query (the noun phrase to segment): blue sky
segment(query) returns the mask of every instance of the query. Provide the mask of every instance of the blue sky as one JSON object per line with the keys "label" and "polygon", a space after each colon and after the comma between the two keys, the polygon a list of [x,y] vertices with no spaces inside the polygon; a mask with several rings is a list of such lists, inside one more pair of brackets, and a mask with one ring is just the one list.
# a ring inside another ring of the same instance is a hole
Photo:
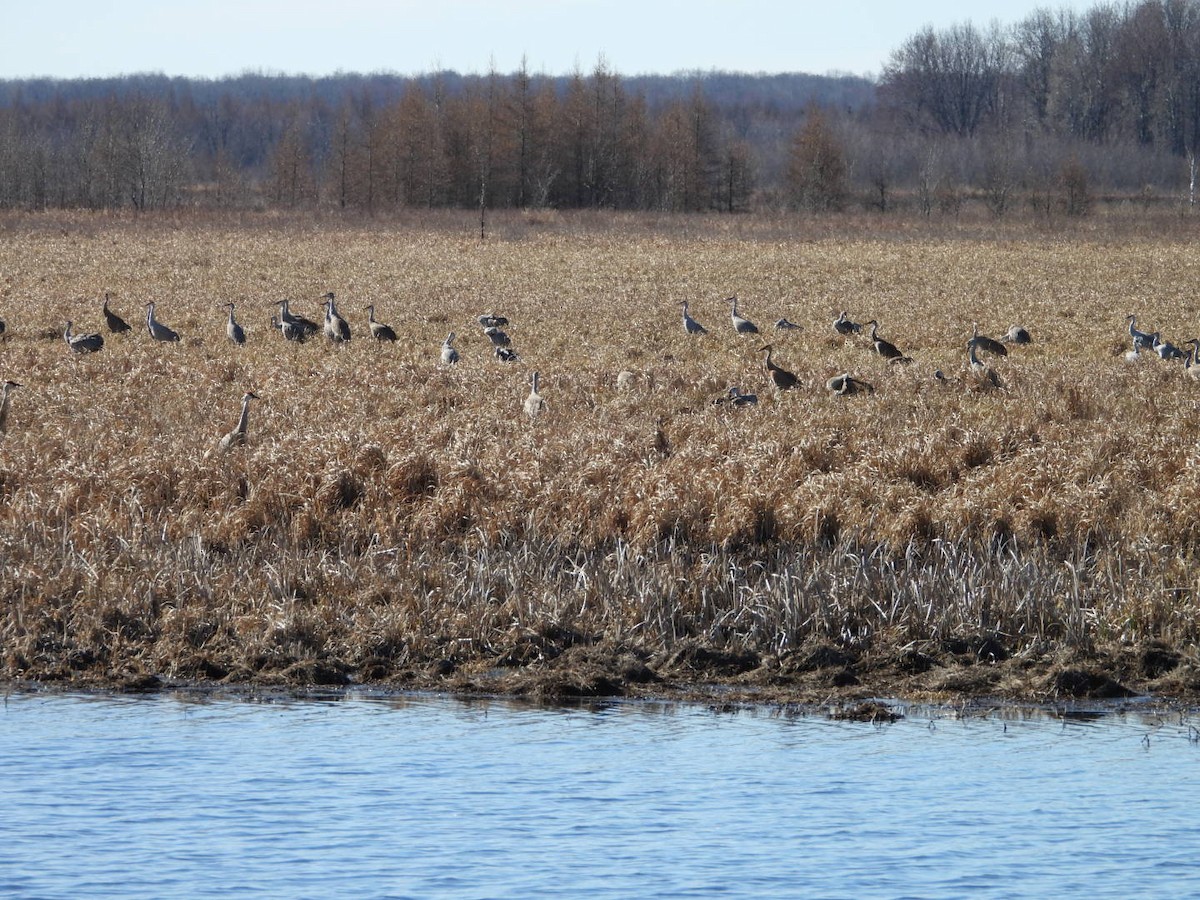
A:
{"label": "blue sky", "polygon": [[7,0],[4,11],[5,50],[0,56],[0,78],[43,76],[70,78],[149,72],[216,78],[249,70],[318,75],[341,71],[419,73],[444,68],[463,72],[514,71],[525,57],[532,72],[556,74],[591,70],[602,55],[613,71],[624,75],[717,69],[732,71],[878,74],[896,45],[927,24],[939,29],[968,19],[981,27],[994,20],[1011,25],[1036,8],[1087,10],[1098,3],[1078,0],[1039,3],[1008,0],[799,0],[375,0],[42,0]]}

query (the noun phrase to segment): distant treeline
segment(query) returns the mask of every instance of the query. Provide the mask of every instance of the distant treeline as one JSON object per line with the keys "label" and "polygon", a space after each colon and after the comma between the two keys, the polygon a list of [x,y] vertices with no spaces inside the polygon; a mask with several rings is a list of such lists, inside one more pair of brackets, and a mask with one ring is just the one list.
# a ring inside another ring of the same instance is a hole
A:
{"label": "distant treeline", "polygon": [[601,61],[589,72],[553,77],[521,71],[475,75],[442,72],[419,76],[342,74],[321,78],[252,73],[212,81],[143,74],[111,79],[0,81],[0,208],[344,207],[371,212],[404,207],[573,208],[736,211],[793,205],[832,210],[867,204],[886,211],[904,204],[926,213],[955,213],[969,198],[980,198],[999,216],[1019,201],[1044,212],[1085,213],[1096,195],[1188,198],[1200,132],[1200,0],[1149,0],[1136,4],[1101,4],[1085,12],[1039,10],[1014,26],[928,28],[902,41],[878,82],[847,75],[692,73],[669,76],[621,76]]}

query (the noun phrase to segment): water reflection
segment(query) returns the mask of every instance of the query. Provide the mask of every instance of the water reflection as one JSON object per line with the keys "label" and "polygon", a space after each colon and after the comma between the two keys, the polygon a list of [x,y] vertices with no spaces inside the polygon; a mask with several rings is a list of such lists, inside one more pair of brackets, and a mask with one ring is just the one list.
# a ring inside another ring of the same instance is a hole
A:
{"label": "water reflection", "polygon": [[241,700],[188,694],[141,697],[12,695],[0,712],[0,799],[6,839],[0,843],[0,896],[538,897],[1018,896],[1087,893],[1095,897],[1200,893],[1193,814],[1200,720],[1148,709],[901,708],[906,717],[891,725],[837,721],[809,708],[700,706],[674,703],[604,702],[552,709],[502,700],[380,695],[364,691],[305,698],[268,694]]}

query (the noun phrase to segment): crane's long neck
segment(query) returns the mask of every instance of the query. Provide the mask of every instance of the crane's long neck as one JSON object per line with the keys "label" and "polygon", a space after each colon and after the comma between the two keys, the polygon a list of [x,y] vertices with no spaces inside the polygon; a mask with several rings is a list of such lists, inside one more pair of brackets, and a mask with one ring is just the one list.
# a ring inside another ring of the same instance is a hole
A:
{"label": "crane's long neck", "polygon": [[872,341],[878,340],[877,331],[877,322],[872,321],[872,326],[871,337]]}
{"label": "crane's long neck", "polygon": [[250,397],[243,398],[240,417],[236,428],[236,432],[244,435],[247,431],[249,413]]}
{"label": "crane's long neck", "polygon": [[4,432],[6,428],[10,399],[9,395],[11,386],[8,384],[4,384],[2,396],[0,399],[0,433]]}
{"label": "crane's long neck", "polygon": [[539,391],[539,372],[534,372],[531,379],[532,383],[532,393],[536,395]]}
{"label": "crane's long neck", "polygon": [[971,366],[975,367],[982,365],[976,355],[976,342],[973,340],[968,343],[969,361]]}

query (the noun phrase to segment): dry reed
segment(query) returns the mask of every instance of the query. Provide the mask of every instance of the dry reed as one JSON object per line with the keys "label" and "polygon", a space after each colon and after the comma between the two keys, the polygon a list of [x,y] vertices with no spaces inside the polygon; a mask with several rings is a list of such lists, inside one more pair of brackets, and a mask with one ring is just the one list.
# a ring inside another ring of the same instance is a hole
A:
{"label": "dry reed", "polygon": [[[1200,593],[1196,389],[1177,364],[1123,361],[1127,312],[1181,343],[1200,329],[1193,246],[1182,239],[880,234],[812,240],[727,220],[581,220],[519,217],[489,240],[442,223],[336,224],[111,221],[87,216],[3,222],[0,376],[22,381],[0,449],[1,673],[9,679],[98,680],[126,677],[296,683],[360,680],[466,688],[589,693],[650,690],[714,679],[805,696],[828,689],[993,692],[1042,697],[1127,684],[1193,696]],[[69,354],[60,329],[100,330],[102,293],[134,324],[150,299],[183,342],[154,345],[141,325],[90,357]],[[355,334],[349,346],[286,343],[266,322],[275,300],[316,319],[325,291],[334,290]],[[974,379],[964,364],[973,321],[997,337],[1016,321],[1031,329],[1035,343],[992,361],[1003,387]],[[778,396],[767,386],[758,340],[734,334],[724,298],[735,292],[801,386]],[[841,308],[860,321],[872,318],[916,362],[895,368],[829,326]],[[490,310],[507,316],[519,363],[498,362],[474,318]],[[204,458],[235,422],[243,390],[257,391],[246,447]],[[823,383],[844,370],[875,384],[872,396],[829,397]],[[395,346],[371,342],[361,309],[368,304],[401,335]],[[242,348],[225,340],[222,303],[233,300],[250,339]],[[548,407],[532,424],[521,410],[535,368]],[[734,383],[761,396],[756,408],[712,404]],[[1063,670],[1114,666],[1114,682],[1063,680]],[[685,335],[677,304],[685,298],[710,335]],[[459,331],[457,366],[438,362],[447,331]],[[806,329],[769,333],[783,315]]]}

